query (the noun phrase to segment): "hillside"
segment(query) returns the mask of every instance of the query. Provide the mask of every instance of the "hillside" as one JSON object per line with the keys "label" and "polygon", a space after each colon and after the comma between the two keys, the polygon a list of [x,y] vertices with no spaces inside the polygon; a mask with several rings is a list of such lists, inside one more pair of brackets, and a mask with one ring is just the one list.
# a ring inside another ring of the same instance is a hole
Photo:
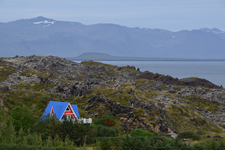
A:
{"label": "hillside", "polygon": [[209,29],[205,28],[188,31],[184,30],[174,32],[160,29],[138,28],[131,28],[114,24],[102,24],[86,25],[76,22],[57,21],[55,20],[42,17],[36,17],[38,18],[24,19],[6,23],[0,23],[0,57],[13,57],[17,55],[21,56],[38,55],[45,56],[52,55],[62,57],[75,57],[83,53],[88,52],[106,53],[114,56],[133,57],[167,58],[211,59],[225,59],[225,33],[217,28]]}
{"label": "hillside", "polygon": [[206,80],[197,78],[191,78],[179,79],[149,72],[141,72],[133,66],[127,66],[121,67],[90,61],[84,61],[80,63],[76,63],[62,58],[50,56],[37,56],[33,55],[26,57],[0,58],[0,104],[5,113],[10,113],[15,106],[24,105],[28,106],[38,120],[41,116],[47,104],[50,100],[63,101],[68,101],[72,104],[78,104],[81,117],[91,117],[95,120],[104,114],[109,113],[116,117],[116,125],[119,129],[121,134],[129,133],[133,128],[141,128],[159,134],[169,134],[186,131],[196,131],[201,130],[209,133],[221,133],[225,128],[225,119],[223,115],[225,110],[224,104],[225,96],[225,89]]}

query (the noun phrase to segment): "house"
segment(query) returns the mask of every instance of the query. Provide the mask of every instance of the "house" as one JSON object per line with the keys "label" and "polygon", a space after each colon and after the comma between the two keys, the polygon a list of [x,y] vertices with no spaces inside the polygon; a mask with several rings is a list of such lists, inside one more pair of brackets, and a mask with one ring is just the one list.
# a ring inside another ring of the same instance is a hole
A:
{"label": "house", "polygon": [[49,114],[50,114],[51,117],[54,113],[56,117],[59,121],[62,121],[66,119],[66,118],[69,119],[75,120],[78,119],[79,121],[80,117],[77,105],[72,105],[68,102],[62,102],[54,101],[50,101],[44,112],[42,116]]}

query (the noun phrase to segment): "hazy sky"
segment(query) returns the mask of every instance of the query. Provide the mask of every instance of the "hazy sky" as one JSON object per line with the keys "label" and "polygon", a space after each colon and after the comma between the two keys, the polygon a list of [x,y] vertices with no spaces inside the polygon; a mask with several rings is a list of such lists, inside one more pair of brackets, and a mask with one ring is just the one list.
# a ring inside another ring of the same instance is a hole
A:
{"label": "hazy sky", "polygon": [[211,28],[216,27],[225,31],[225,0],[0,0],[0,22],[7,22],[22,19],[34,18],[38,16],[42,16],[57,20],[79,22],[87,25],[99,23],[109,23],[118,24],[130,27],[151,28],[155,28],[166,29],[175,31],[185,29],[191,30],[192,29],[198,29],[204,27]]}

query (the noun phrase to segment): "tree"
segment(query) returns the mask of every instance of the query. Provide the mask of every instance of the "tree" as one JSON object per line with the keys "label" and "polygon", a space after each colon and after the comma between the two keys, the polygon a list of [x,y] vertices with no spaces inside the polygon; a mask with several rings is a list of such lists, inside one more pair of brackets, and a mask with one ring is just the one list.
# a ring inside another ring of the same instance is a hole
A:
{"label": "tree", "polygon": [[61,131],[63,140],[65,141],[66,137],[70,139],[69,140],[76,142],[75,141],[77,140],[76,131],[74,124],[72,120],[68,120],[66,118],[61,124]]}
{"label": "tree", "polygon": [[131,136],[145,136],[150,137],[148,136],[152,136],[154,135],[146,130],[141,129],[143,128],[137,128],[131,131]]}
{"label": "tree", "polygon": [[42,116],[38,123],[36,127],[36,131],[39,133],[41,133],[42,140],[47,140],[49,137],[50,135],[51,139],[55,139],[56,135],[60,136],[61,134],[62,136],[61,131],[61,122],[57,119],[55,114],[51,116],[49,115],[51,114],[47,114],[47,115]]}
{"label": "tree", "polygon": [[10,117],[12,121],[14,128],[15,126],[15,131],[18,133],[21,127],[24,131],[26,131],[29,129],[32,129],[33,125],[34,125],[35,121],[34,117],[26,106],[20,107],[21,106],[16,106],[12,111]]}

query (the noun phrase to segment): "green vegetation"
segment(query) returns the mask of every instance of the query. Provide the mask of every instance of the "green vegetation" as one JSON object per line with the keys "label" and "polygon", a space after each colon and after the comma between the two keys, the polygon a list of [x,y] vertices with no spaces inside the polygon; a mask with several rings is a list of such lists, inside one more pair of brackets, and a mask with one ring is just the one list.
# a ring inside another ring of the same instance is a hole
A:
{"label": "green vegetation", "polygon": [[190,79],[195,79],[202,80],[202,78],[194,77],[190,77]]}
{"label": "green vegetation", "polygon": [[119,132],[117,128],[115,127],[109,127],[101,125],[93,125],[89,128],[91,129],[90,136],[90,137],[94,138],[95,137],[117,137]]}
{"label": "green vegetation", "polygon": [[148,137],[153,136],[153,134],[147,131],[140,128],[137,128],[131,131],[131,136],[133,137],[137,136],[141,136]]}
{"label": "green vegetation", "polygon": [[201,142],[194,144],[186,144],[182,142],[182,141],[178,139],[174,139],[167,137],[162,136],[140,137],[128,137],[128,136],[125,138],[103,138],[99,140],[96,144],[96,149],[99,150],[115,150],[113,149],[134,150],[220,150],[225,149],[225,140],[209,140],[202,142]]}
{"label": "green vegetation", "polygon": [[14,71],[12,70],[16,68],[12,67],[7,67],[2,63],[0,63],[0,82],[9,78],[7,77],[12,74],[13,74]]}
{"label": "green vegetation", "polygon": [[115,117],[114,117],[110,114],[108,113],[104,115],[99,118],[100,119],[95,120],[94,124],[98,125],[102,125],[110,127],[115,126],[116,122],[115,121]]}
{"label": "green vegetation", "polygon": [[201,110],[206,110],[210,111],[214,113],[216,113],[218,109],[222,107],[220,104],[211,102],[209,101],[203,100],[205,99],[198,97],[197,99],[196,96],[188,95],[190,96],[186,96],[186,98],[193,98],[193,100],[190,100],[188,101],[191,106],[197,107]]}
{"label": "green vegetation", "polygon": [[182,132],[178,135],[184,138],[188,138],[194,140],[199,140],[200,139],[200,135],[199,135],[195,133],[190,131],[185,131],[187,132]]}
{"label": "green vegetation", "polygon": [[184,88],[184,86],[181,86],[177,85],[179,86],[175,86],[172,88],[176,91],[181,91],[182,88]]}
{"label": "green vegetation", "polygon": [[28,131],[26,130],[34,128],[33,127],[33,125],[35,121],[32,115],[29,110],[26,106],[20,107],[21,106],[16,106],[12,111],[10,116],[11,116],[10,118],[12,123],[14,127],[16,132],[18,133],[20,129],[20,128],[24,131]]}
{"label": "green vegetation", "polygon": [[108,64],[100,63],[102,62],[88,61],[82,61],[81,64],[92,65],[102,65],[103,66],[115,68],[116,66]]}
{"label": "green vegetation", "polygon": [[135,110],[134,108],[134,114],[136,118],[139,118],[144,115],[144,110],[140,108],[136,108]]}
{"label": "green vegetation", "polygon": [[36,74],[37,75],[41,77],[43,77],[47,78],[49,75],[48,76],[47,72],[51,73],[55,73],[57,72],[53,69],[48,71],[43,72],[36,70],[25,67],[23,70],[23,72],[21,73],[24,77],[25,76],[29,77]]}
{"label": "green vegetation", "polygon": [[52,88],[56,86],[55,84],[49,84],[43,85],[39,83],[37,84],[33,84],[33,81],[32,83],[26,82],[22,82],[22,83],[12,86],[16,88],[19,90],[31,90],[32,89],[36,91],[45,90],[49,90],[47,89]]}
{"label": "green vegetation", "polygon": [[194,110],[188,105],[184,105],[179,107],[175,105],[170,104],[170,108],[167,111],[168,116],[173,120],[175,120],[178,125],[178,126],[168,121],[169,124],[175,128],[180,132],[190,131],[193,132],[197,132],[199,129],[196,128],[196,126],[200,126],[202,130],[215,132],[219,133],[223,131],[218,127],[209,121],[203,116]]}

